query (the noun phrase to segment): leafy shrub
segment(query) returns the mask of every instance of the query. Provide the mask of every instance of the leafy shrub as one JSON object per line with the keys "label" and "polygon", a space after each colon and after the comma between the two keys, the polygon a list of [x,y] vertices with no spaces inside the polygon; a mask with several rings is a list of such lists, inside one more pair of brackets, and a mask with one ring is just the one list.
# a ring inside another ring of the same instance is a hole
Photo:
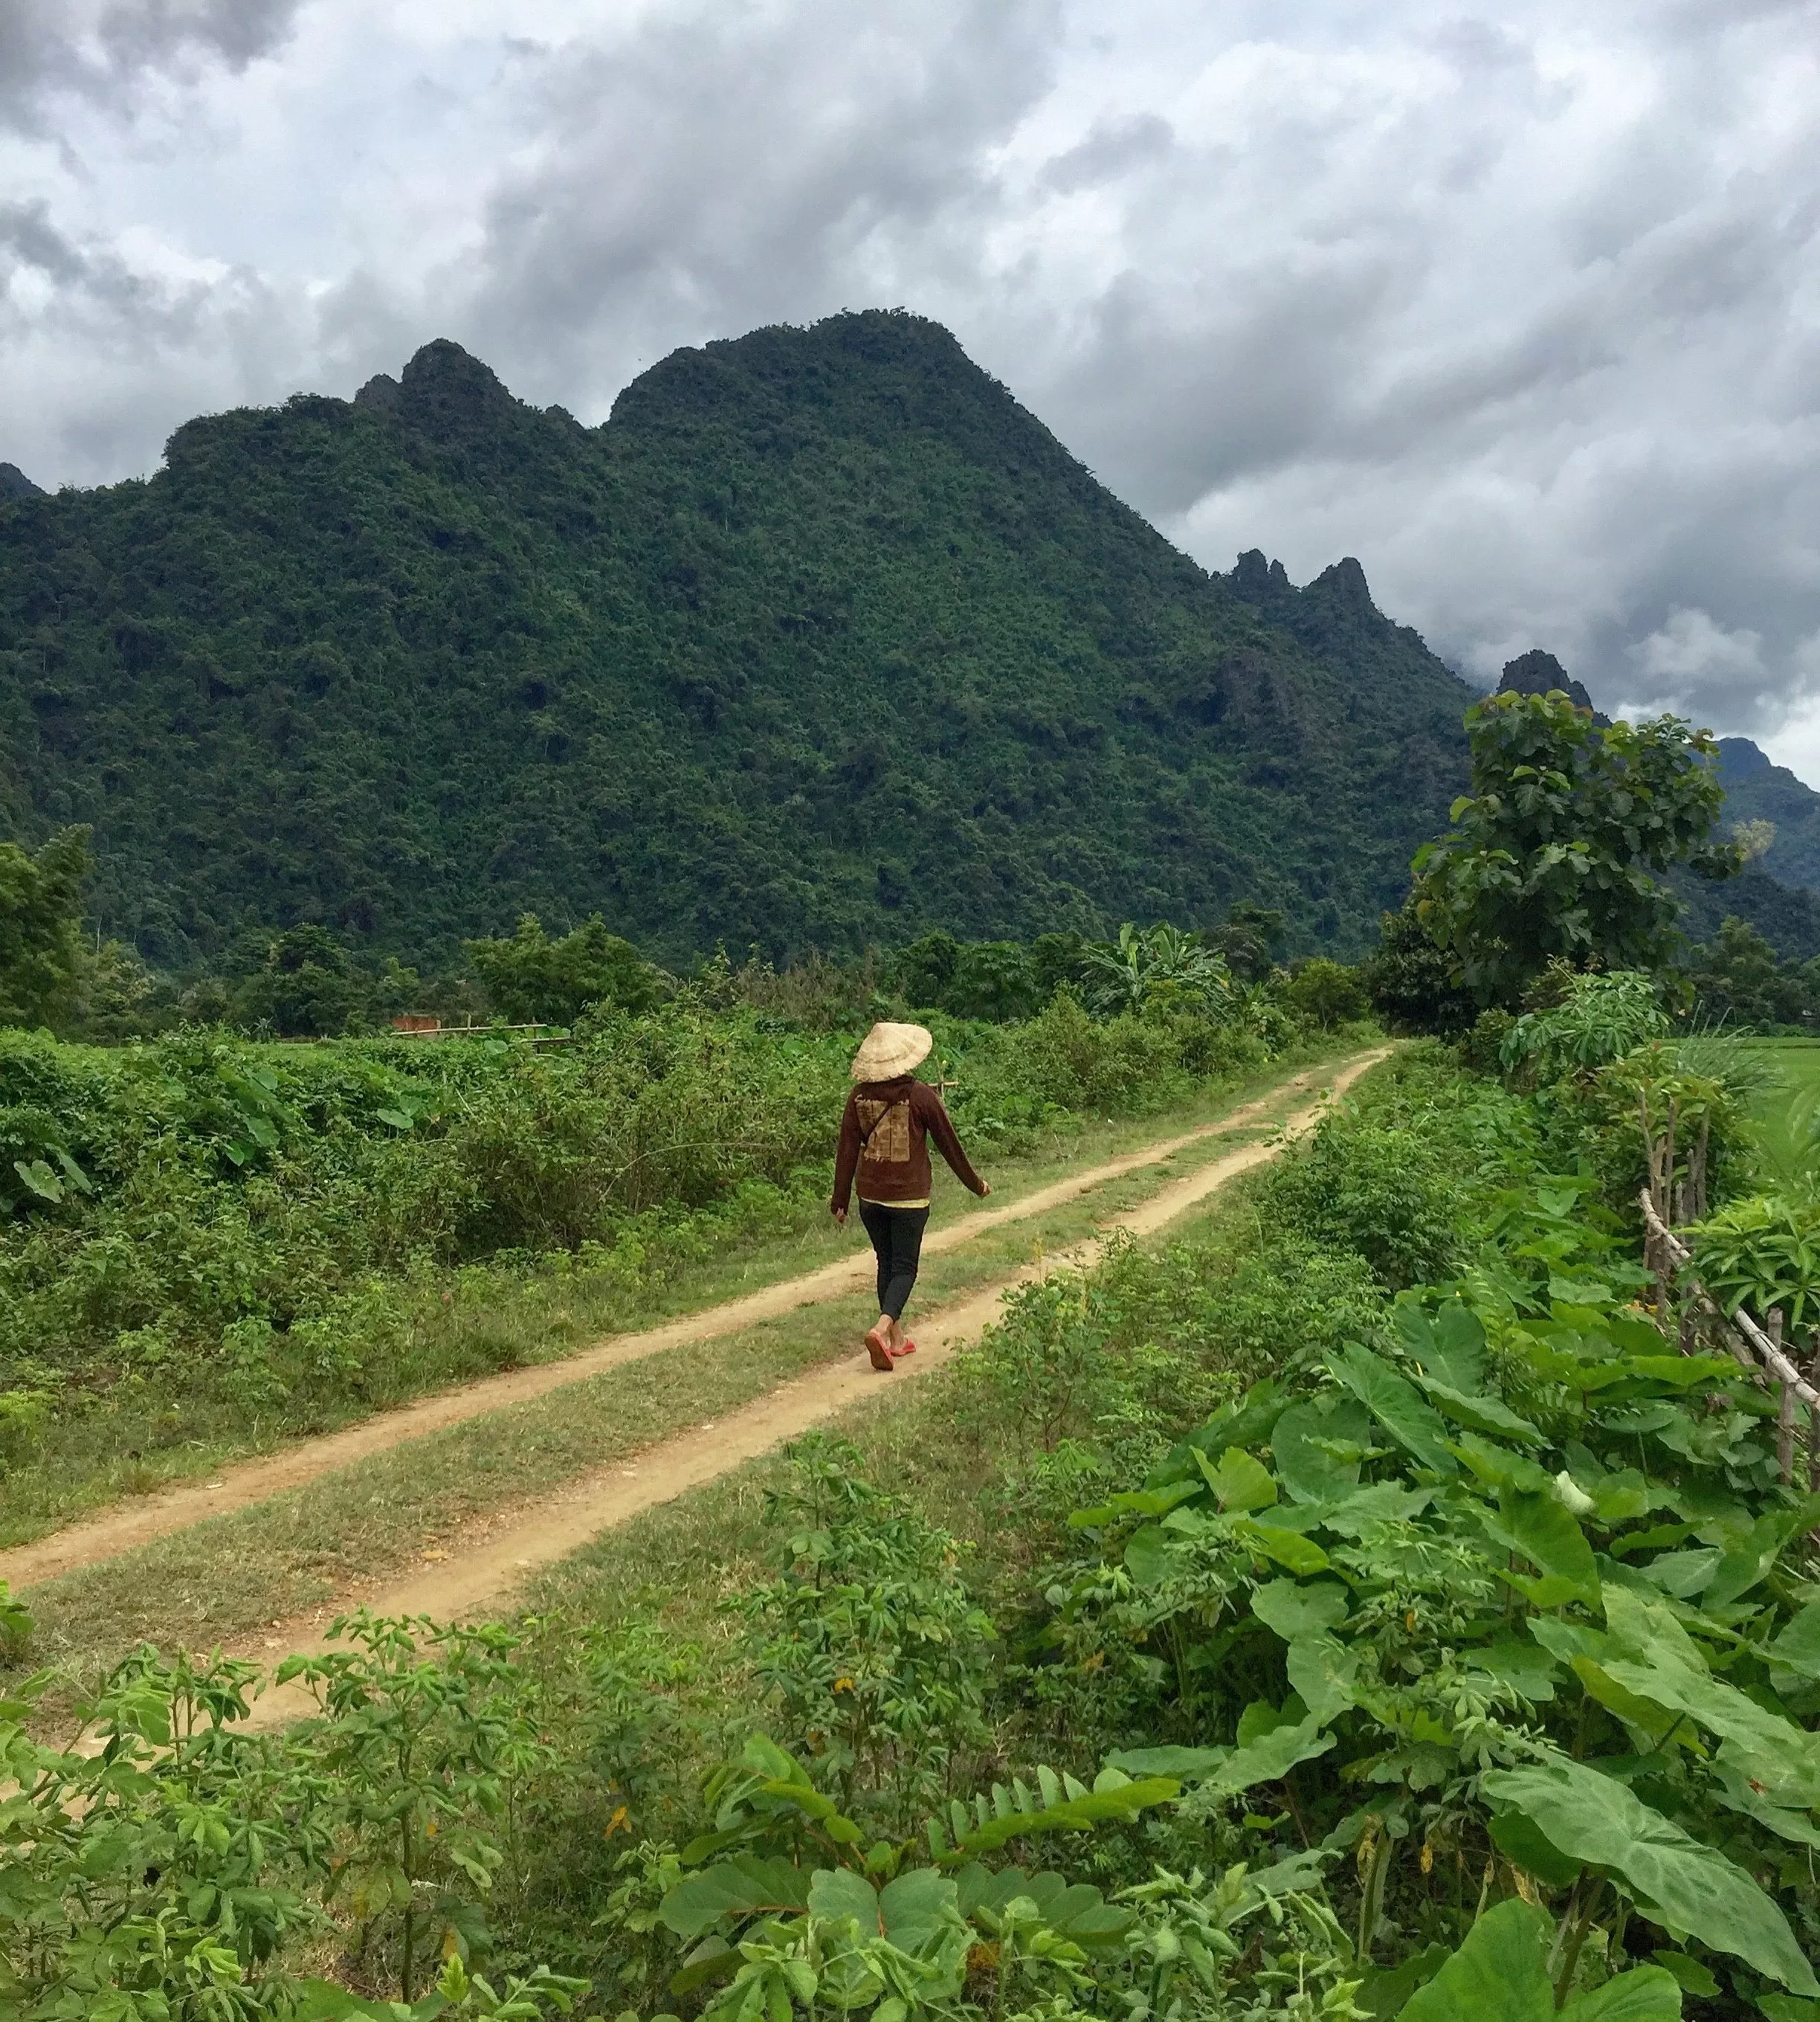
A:
{"label": "leafy shrub", "polygon": [[753,1589],[739,1604],[753,1636],[755,1668],[791,1745],[815,1757],[822,1781],[849,1811],[868,1792],[874,1829],[901,1834],[948,1789],[950,1767],[977,1756],[989,1737],[980,1714],[994,1627],[968,1593],[959,1571],[964,1547],[902,1499],[881,1491],[864,1478],[860,1454],[846,1443],[817,1434],[793,1448],[791,1480],[767,1495],[766,1515],[782,1530],[773,1579]]}
{"label": "leafy shrub", "polygon": [[1324,1031],[1365,1018],[1370,1009],[1370,1001],[1359,970],[1322,957],[1298,965],[1284,988],[1284,995],[1295,1011]]}
{"label": "leafy shrub", "polygon": [[1526,1071],[1537,1079],[1550,1082],[1569,1072],[1588,1073],[1614,1062],[1669,1031],[1669,1021],[1659,1002],[1654,978],[1639,970],[1572,976],[1561,1001],[1549,1009],[1526,1013],[1509,1026],[1500,1045],[1500,1061],[1508,1071]]}

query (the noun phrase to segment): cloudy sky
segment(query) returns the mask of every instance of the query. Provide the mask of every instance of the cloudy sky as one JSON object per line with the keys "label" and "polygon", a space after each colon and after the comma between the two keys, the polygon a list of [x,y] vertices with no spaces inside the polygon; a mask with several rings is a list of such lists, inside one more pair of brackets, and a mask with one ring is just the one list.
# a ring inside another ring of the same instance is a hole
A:
{"label": "cloudy sky", "polygon": [[1343,553],[1362,559],[1380,604],[1478,678],[1532,644],[1554,649],[1607,706],[1674,706],[1760,742],[1820,783],[1820,0],[1511,0],[1483,14],[1406,0],[0,0],[0,453],[42,484],[93,484],[155,469],[164,438],[190,414],[309,389],[344,395],[437,334],[465,343],[524,397],[600,419],[626,379],[675,346],[850,307],[903,305],[940,319],[1102,476],[1210,568],[1260,546],[1302,581]]}

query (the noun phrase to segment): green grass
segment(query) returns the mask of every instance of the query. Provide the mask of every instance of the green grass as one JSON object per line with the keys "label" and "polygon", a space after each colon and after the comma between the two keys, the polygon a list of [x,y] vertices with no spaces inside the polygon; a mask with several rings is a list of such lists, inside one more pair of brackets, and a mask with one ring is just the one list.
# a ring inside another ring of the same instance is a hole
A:
{"label": "green grass", "polygon": [[[851,1351],[873,1309],[858,1297],[809,1308],[716,1341],[680,1347],[412,1442],[308,1485],[32,1589],[35,1658],[92,1679],[140,1641],[191,1647],[259,1642],[261,1630],[331,1603],[354,1604],[469,1527],[539,1498],[687,1427],[718,1418],[782,1383]],[[1215,1137],[925,1265],[917,1299],[925,1310],[1011,1273],[1041,1247],[1054,1252],[1269,1125]],[[916,1427],[908,1436],[939,1474],[954,1436],[939,1429],[943,1378],[914,1386],[879,1422]],[[1074,1162],[1091,1162],[1196,1120],[1187,1115],[1083,1134]],[[995,1166],[993,1205],[1055,1178],[1059,1161]],[[941,1198],[943,1220],[979,1207],[953,1187]],[[614,1563],[638,1524],[593,1549]],[[691,1580],[727,1555],[702,1557]],[[1172,1239],[1202,1219],[1201,1211],[1171,1230]],[[1276,1115],[1305,1097],[1297,1095],[1271,1105]],[[1229,1092],[1218,1107],[1236,1107],[1243,1091]],[[721,1484],[702,1492],[712,1508]],[[744,1468],[731,1481],[764,1476]]]}
{"label": "green grass", "polygon": [[1751,1115],[1757,1129],[1766,1179],[1788,1184],[1811,1173],[1813,1161],[1812,1121],[1820,1102],[1820,1038],[1755,1038],[1745,1043],[1744,1052],[1767,1070],[1762,1084],[1747,1097]]}

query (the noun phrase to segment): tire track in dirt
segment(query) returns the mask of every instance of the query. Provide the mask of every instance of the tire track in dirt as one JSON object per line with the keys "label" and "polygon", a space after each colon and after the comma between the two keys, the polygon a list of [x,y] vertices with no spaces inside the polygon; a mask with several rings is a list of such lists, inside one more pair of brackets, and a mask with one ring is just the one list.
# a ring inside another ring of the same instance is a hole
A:
{"label": "tire track in dirt", "polygon": [[[863,1289],[873,1280],[870,1249],[863,1243],[840,1261],[644,1330],[608,1338],[575,1355],[450,1388],[347,1427],[224,1469],[208,1482],[183,1485],[108,1507],[29,1543],[0,1550],[0,1577],[15,1593],[116,1556],[213,1517],[228,1514],[393,1447],[679,1345],[707,1341]],[[1320,1084],[1324,1070],[1305,1071],[1216,1120],[1069,1176],[998,1208],[979,1210],[928,1235],[925,1254],[944,1254],[1007,1225],[1038,1216],[1121,1177],[1253,1121],[1283,1098]]]}
{"label": "tire track in dirt", "polygon": [[[429,1567],[361,1601],[375,1614],[458,1621],[496,1609],[530,1574],[571,1555],[603,1532],[725,1474],[863,1401],[880,1399],[881,1379],[863,1352],[781,1385],[707,1429],[696,1426],[476,1530],[447,1563]],[[917,1381],[942,1367],[996,1317],[1005,1293],[1058,1268],[1081,1268],[1094,1261],[1107,1234],[1154,1235],[1243,1173],[1273,1159],[1284,1146],[1314,1126],[1326,1105],[1390,1053],[1386,1047],[1351,1060],[1333,1075],[1325,1094],[1288,1116],[1277,1139],[1236,1148],[1107,1221],[1096,1236],[1001,1279],[918,1320],[917,1356],[895,1367],[893,1385]],[[242,1652],[275,1667],[290,1655],[319,1655],[330,1648],[323,1624],[341,1608],[330,1608],[279,1626],[277,1634]],[[250,1726],[268,1731],[312,1714],[315,1703],[305,1688],[269,1686],[253,1707]]]}

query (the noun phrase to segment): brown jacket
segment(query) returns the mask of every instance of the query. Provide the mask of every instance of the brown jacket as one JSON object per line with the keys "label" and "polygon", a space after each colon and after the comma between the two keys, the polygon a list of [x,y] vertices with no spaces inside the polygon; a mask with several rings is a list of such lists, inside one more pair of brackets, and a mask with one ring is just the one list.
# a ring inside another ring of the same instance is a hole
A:
{"label": "brown jacket", "polygon": [[961,1182],[978,1195],[986,1188],[966,1157],[937,1092],[906,1075],[889,1082],[859,1084],[849,1095],[841,1125],[832,1206],[837,1213],[846,1210],[856,1173],[861,1199],[884,1204],[926,1201],[930,1196],[932,1173],[926,1139],[932,1133],[946,1161]]}

